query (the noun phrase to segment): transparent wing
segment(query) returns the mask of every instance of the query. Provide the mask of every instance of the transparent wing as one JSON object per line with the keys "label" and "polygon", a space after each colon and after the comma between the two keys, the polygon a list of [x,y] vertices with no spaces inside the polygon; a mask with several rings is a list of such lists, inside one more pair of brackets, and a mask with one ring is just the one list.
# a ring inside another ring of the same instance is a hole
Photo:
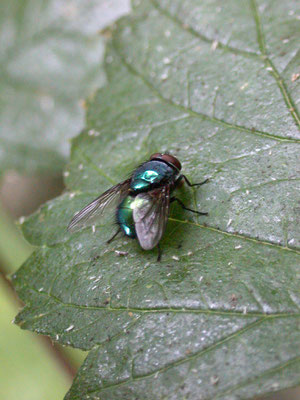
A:
{"label": "transparent wing", "polygon": [[160,240],[165,230],[169,214],[170,196],[170,185],[165,186],[148,192],[138,194],[135,198],[133,212],[133,219],[135,224],[135,228],[138,240],[142,248],[146,250],[150,250],[156,246]]}
{"label": "transparent wing", "polygon": [[74,215],[68,226],[69,231],[73,232],[87,225],[91,225],[102,215],[105,208],[115,202],[120,201],[126,196],[129,190],[130,186],[131,178],[130,178],[112,187],[106,191],[86,206],[80,211]]}

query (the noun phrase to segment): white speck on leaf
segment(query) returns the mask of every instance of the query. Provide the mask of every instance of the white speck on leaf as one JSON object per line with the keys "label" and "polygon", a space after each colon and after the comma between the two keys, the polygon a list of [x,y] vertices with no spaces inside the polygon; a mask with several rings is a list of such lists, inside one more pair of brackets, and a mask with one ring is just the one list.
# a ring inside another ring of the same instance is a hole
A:
{"label": "white speck on leaf", "polygon": [[71,331],[74,327],[74,325],[70,325],[69,327],[64,330],[67,332]]}
{"label": "white speck on leaf", "polygon": [[247,87],[248,87],[249,83],[247,82],[245,82],[241,87],[240,85],[240,89],[243,90]]}
{"label": "white speck on leaf", "polygon": [[210,381],[212,385],[217,385],[219,381],[219,377],[215,376],[211,376],[213,377],[210,377]]}
{"label": "white speck on leaf", "polygon": [[123,251],[115,250],[115,253],[119,256],[124,256],[128,255],[128,252],[127,251]]}
{"label": "white speck on leaf", "polygon": [[218,46],[218,41],[216,40],[214,40],[211,46],[211,48],[214,52],[217,48]]}

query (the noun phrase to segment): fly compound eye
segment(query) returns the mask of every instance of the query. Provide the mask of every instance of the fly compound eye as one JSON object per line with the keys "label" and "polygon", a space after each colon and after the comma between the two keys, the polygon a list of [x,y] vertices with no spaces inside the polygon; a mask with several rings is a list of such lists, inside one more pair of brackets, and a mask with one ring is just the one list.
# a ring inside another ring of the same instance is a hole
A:
{"label": "fly compound eye", "polygon": [[181,169],[181,164],[179,160],[175,157],[169,154],[163,154],[161,157],[162,160],[172,165],[178,170],[180,171]]}
{"label": "fly compound eye", "polygon": [[161,159],[163,155],[160,153],[155,153],[150,156],[150,160],[155,159]]}
{"label": "fly compound eye", "polygon": [[178,159],[170,154],[166,153],[155,153],[150,156],[150,160],[161,160],[173,166],[179,171],[181,170],[181,164]]}

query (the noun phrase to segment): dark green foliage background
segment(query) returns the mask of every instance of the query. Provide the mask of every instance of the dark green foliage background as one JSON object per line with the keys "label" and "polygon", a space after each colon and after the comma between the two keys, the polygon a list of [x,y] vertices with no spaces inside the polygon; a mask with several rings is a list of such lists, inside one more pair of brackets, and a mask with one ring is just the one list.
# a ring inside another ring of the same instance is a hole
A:
{"label": "dark green foliage background", "polygon": [[[88,104],[86,128],[73,142],[71,159],[65,175],[69,192],[45,205],[21,226],[27,240],[39,248],[14,277],[14,283],[26,306],[16,319],[23,328],[49,335],[61,343],[91,351],[65,399],[244,399],[298,384],[300,380],[299,255],[299,114],[295,103],[299,92],[299,80],[293,78],[299,63],[296,1],[288,1],[159,1],[135,2],[132,14],[118,21],[107,48],[106,65],[108,83]],[[106,246],[105,241],[115,229],[108,217],[99,222],[95,232],[88,228],[70,236],[65,229],[73,213],[110,186],[123,178],[152,152],[168,150],[182,160],[184,173],[194,182],[210,177],[210,182],[196,191],[185,189],[178,195],[192,206],[210,213],[206,218],[182,213],[175,204],[162,245],[164,250],[162,263],[156,263],[156,252],[142,252],[136,243],[124,238]],[[114,250],[128,251],[128,255],[121,257]]]}

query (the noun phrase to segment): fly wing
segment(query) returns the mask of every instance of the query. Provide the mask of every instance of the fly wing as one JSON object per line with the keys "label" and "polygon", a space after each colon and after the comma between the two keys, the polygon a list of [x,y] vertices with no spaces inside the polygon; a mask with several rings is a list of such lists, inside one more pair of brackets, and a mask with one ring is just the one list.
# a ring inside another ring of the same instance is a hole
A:
{"label": "fly wing", "polygon": [[129,190],[130,186],[131,178],[130,178],[112,187],[106,191],[86,206],[80,211],[74,215],[68,226],[68,230],[72,232],[76,231],[85,226],[91,225],[102,215],[105,208],[110,205],[115,201],[121,201],[127,194]]}
{"label": "fly wing", "polygon": [[167,185],[160,188],[147,192],[138,194],[135,198],[133,212],[133,219],[135,224],[135,228],[138,240],[142,248],[146,250],[150,250],[156,246],[160,240],[165,230],[167,221],[168,220],[170,200],[170,186]]}

